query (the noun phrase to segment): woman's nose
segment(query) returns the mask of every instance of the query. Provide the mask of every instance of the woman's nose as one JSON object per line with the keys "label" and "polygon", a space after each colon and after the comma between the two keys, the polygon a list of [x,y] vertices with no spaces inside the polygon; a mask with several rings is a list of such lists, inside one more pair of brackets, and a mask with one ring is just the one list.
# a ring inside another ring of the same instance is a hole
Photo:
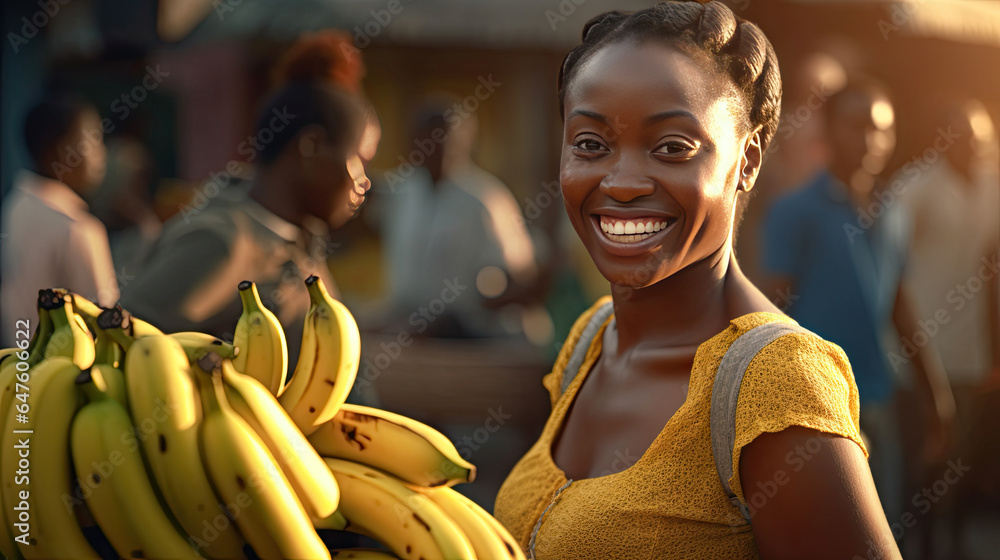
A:
{"label": "woman's nose", "polygon": [[641,173],[638,164],[620,161],[600,183],[600,190],[608,196],[619,202],[628,202],[640,197],[652,194],[655,189],[655,184],[651,178]]}

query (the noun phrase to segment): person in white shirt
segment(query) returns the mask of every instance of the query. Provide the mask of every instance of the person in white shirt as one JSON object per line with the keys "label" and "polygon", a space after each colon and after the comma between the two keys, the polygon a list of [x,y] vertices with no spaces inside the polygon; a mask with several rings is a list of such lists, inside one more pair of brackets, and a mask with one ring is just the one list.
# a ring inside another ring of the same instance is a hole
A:
{"label": "person in white shirt", "polygon": [[119,293],[105,226],[89,212],[84,197],[101,183],[105,174],[106,154],[100,117],[93,107],[72,97],[53,95],[38,103],[25,118],[25,141],[35,166],[35,172],[24,171],[3,203],[0,260],[0,306],[2,310],[1,338],[5,347],[14,345],[14,325],[19,320],[28,320],[33,330],[37,320],[36,302],[39,289],[58,287],[70,289],[105,306],[111,306],[117,301]]}
{"label": "person in white shirt", "polygon": [[995,291],[997,250],[1000,243],[1000,179],[998,175],[997,135],[987,111],[979,101],[962,100],[949,103],[944,111],[944,130],[956,137],[950,144],[942,142],[941,157],[928,157],[903,167],[899,175],[906,185],[900,200],[913,218],[914,235],[909,258],[909,276],[926,334],[934,339],[949,377],[960,393],[982,382],[994,370],[1000,368],[1000,336],[997,332],[997,303],[990,293]]}
{"label": "person in white shirt", "polygon": [[386,198],[383,220],[383,235],[389,293],[388,329],[412,327],[415,335],[477,338],[527,335],[532,342],[546,338],[550,329],[549,317],[538,304],[539,269],[535,243],[527,231],[521,210],[511,191],[498,178],[479,167],[471,157],[478,130],[476,117],[472,114],[459,118],[441,101],[429,101],[415,128],[415,141],[426,157],[411,156],[412,162],[387,177],[390,193]]}

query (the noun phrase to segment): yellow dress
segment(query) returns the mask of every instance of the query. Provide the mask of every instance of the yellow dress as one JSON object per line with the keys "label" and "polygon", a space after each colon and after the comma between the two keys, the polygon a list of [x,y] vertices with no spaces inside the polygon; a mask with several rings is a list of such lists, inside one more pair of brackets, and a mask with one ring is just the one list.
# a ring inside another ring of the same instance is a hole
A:
{"label": "yellow dress", "polygon": [[[715,373],[725,352],[739,335],[759,325],[776,321],[794,322],[786,315],[762,312],[748,314],[732,320],[729,327],[697,347],[686,399],[640,459],[627,469],[611,475],[569,482],[551,456],[552,444],[583,381],[600,354],[605,323],[590,346],[580,372],[561,396],[562,372],[583,329],[596,309],[611,298],[602,298],[577,321],[550,374],[543,379],[554,407],[539,439],[514,467],[498,493],[494,515],[509,529],[526,553],[538,520],[545,512],[533,545],[538,560],[749,559],[758,558],[751,527],[724,495],[712,456],[709,423],[710,404]],[[847,357],[838,346],[813,336],[795,333],[783,336],[762,350],[748,367],[739,395],[731,486],[742,502],[747,503],[739,478],[740,450],[762,433],[780,431],[794,425],[851,438],[868,454],[860,437],[858,393]],[[789,453],[785,475],[792,476],[804,466],[809,450],[799,454]],[[749,492],[751,512],[765,505],[770,487]]]}

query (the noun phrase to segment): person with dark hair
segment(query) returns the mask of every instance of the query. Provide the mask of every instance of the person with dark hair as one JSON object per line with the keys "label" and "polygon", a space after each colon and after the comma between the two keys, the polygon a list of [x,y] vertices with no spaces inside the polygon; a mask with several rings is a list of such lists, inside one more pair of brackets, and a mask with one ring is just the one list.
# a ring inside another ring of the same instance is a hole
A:
{"label": "person with dark hair", "polygon": [[[905,465],[895,402],[896,386],[894,377],[910,361],[924,401],[928,430],[923,457],[930,462],[943,461],[954,436],[955,402],[934,342],[925,340],[900,354],[884,343],[884,333],[894,327],[902,339],[919,340],[920,321],[904,278],[910,237],[910,223],[901,204],[885,204],[888,185],[880,177],[895,147],[895,114],[886,87],[876,81],[859,77],[829,99],[826,110],[830,165],[802,189],[776,201],[766,219],[764,231],[764,264],[775,291],[793,295],[787,313],[806,327],[840,345],[852,362],[860,398],[861,426],[871,444],[871,468],[886,515],[894,523],[903,515]],[[907,421],[916,421],[920,416],[907,413]]]}
{"label": "person with dark hair", "polygon": [[118,285],[113,267],[106,228],[89,210],[84,198],[100,184],[105,174],[106,154],[100,115],[89,103],[68,95],[57,94],[46,97],[31,109],[24,122],[25,144],[34,164],[34,172],[25,171],[3,203],[2,231],[3,235],[1,296],[3,345],[14,346],[15,322],[26,319],[34,327],[38,289],[54,287],[66,288],[106,305],[112,305],[118,299]]}
{"label": "person with dark hair", "polygon": [[635,13],[610,12],[592,20],[584,27],[583,42],[565,58],[558,83],[564,120],[560,182],[569,219],[613,292],[579,319],[545,383],[554,408],[540,438],[513,469],[497,496],[495,513],[533,559],[677,558],[900,558],[866,464],[867,451],[859,433],[857,391],[848,360],[840,348],[803,329],[773,305],[741,272],[731,246],[739,201],[751,191],[778,121],[781,87],[776,55],[762,31],[718,1],[706,2],[665,2]]}
{"label": "person with dark hair", "polygon": [[358,211],[370,186],[359,152],[365,116],[364,106],[356,96],[322,83],[292,82],[273,95],[260,112],[254,132],[261,145],[255,156],[256,172],[248,186],[230,185],[201,210],[174,217],[141,267],[139,276],[123,288],[122,306],[168,331],[198,330],[224,337],[231,336],[242,309],[236,287],[242,279],[257,282],[263,303],[274,312],[284,327],[293,367],[301,338],[302,323],[309,301],[303,281],[312,274],[320,276],[332,291],[334,284],[326,261],[330,251],[329,229],[342,227]]}

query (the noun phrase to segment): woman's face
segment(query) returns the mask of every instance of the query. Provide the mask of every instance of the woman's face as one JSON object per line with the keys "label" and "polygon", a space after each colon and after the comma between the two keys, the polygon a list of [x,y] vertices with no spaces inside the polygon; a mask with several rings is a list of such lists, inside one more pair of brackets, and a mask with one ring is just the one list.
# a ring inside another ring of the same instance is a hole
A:
{"label": "woman's face", "polygon": [[342,185],[333,186],[333,197],[329,214],[328,223],[332,228],[339,228],[345,225],[350,219],[354,217],[365,200],[366,194],[372,185],[366,174],[363,161],[359,153],[355,151],[346,161],[347,176]]}
{"label": "woman's face", "polygon": [[357,212],[364,201],[371,184],[366,174],[359,147],[352,151],[345,161],[342,155],[338,155],[332,146],[320,141],[319,148],[313,157],[308,158],[306,168],[308,189],[302,202],[306,211],[325,221],[332,228],[339,228],[345,225]]}
{"label": "woman's face", "polygon": [[737,189],[744,168],[750,171],[750,185],[759,166],[760,150],[750,146],[751,131],[746,130],[744,112],[730,79],[675,48],[658,43],[622,44],[602,48],[583,63],[566,91],[564,135],[560,179],[568,216],[601,273],[613,284],[636,288],[647,287],[698,261],[708,258],[730,243]]}

